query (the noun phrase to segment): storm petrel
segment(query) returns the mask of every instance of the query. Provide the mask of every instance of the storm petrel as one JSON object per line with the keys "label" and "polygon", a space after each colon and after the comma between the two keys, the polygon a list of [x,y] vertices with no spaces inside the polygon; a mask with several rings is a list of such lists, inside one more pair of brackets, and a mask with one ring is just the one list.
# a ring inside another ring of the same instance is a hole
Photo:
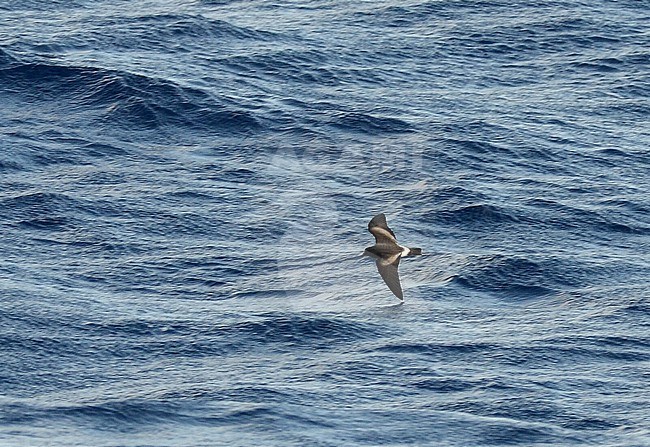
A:
{"label": "storm petrel", "polygon": [[392,230],[388,227],[385,215],[382,213],[375,216],[368,224],[368,230],[375,238],[376,242],[374,246],[366,248],[363,254],[365,256],[369,256],[376,260],[376,265],[379,273],[389,288],[399,299],[403,301],[403,294],[398,273],[398,268],[401,257],[413,256],[422,254],[421,248],[410,248],[402,246],[397,243],[396,237]]}

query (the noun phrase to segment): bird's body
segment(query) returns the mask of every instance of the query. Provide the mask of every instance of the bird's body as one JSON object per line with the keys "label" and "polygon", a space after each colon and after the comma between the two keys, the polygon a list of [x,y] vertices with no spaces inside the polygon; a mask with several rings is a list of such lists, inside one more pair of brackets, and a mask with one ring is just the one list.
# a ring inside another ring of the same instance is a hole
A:
{"label": "bird's body", "polygon": [[403,293],[399,279],[398,268],[401,257],[413,256],[422,254],[421,248],[411,248],[399,245],[393,232],[387,224],[385,215],[382,213],[375,216],[368,224],[368,230],[375,238],[376,242],[374,246],[365,248],[364,256],[369,256],[376,260],[376,264],[378,271],[389,288],[400,300],[403,300]]}

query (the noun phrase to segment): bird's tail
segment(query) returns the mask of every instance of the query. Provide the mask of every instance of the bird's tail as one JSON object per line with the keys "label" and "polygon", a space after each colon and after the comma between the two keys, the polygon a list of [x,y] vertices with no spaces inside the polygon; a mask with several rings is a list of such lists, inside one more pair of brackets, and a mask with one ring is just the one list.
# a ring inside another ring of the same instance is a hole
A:
{"label": "bird's tail", "polygon": [[422,249],[420,248],[409,248],[409,251],[407,255],[405,256],[410,256],[421,255],[422,253]]}

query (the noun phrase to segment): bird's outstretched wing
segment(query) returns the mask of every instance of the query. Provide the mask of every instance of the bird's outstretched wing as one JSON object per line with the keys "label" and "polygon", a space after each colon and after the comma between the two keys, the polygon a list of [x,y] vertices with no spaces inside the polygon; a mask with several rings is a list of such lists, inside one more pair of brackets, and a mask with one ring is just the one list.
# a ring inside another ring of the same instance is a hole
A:
{"label": "bird's outstretched wing", "polygon": [[387,258],[381,258],[377,259],[376,264],[379,273],[392,292],[401,300],[403,300],[403,294],[398,273],[398,269],[401,253],[398,253]]}
{"label": "bird's outstretched wing", "polygon": [[386,243],[390,243],[397,244],[396,237],[392,230],[388,227],[385,215],[382,213],[377,215],[369,222],[368,227],[368,231],[374,235],[377,244]]}

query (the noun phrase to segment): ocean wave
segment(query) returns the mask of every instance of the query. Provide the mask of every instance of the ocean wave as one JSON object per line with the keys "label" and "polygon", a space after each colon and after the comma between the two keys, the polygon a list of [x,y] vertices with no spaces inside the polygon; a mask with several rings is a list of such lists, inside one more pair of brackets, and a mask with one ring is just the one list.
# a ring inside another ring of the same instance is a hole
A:
{"label": "ocean wave", "polygon": [[57,11],[65,9],[82,9],[87,6],[85,2],[78,0],[54,0],[46,5],[36,0],[6,0],[0,6],[0,10],[4,9],[8,11],[50,11],[53,9]]}
{"label": "ocean wave", "polygon": [[452,210],[443,210],[428,214],[424,217],[440,223],[455,225],[461,224],[464,226],[478,226],[513,223],[519,223],[523,221],[523,218],[503,207],[492,205],[480,204],[466,206]]}
{"label": "ocean wave", "polygon": [[0,172],[4,171],[6,172],[8,171],[19,170],[22,168],[22,164],[12,160],[2,159],[0,159]]}
{"label": "ocean wave", "polygon": [[0,49],[0,68],[7,65],[17,62],[17,58],[15,57],[7,51],[1,48]]}
{"label": "ocean wave", "polygon": [[29,49],[34,53],[43,55],[54,54],[72,50],[76,51],[106,49],[128,51],[152,51],[169,54],[175,54],[200,50],[203,46],[212,44],[229,45],[242,41],[261,42],[278,42],[288,38],[284,34],[235,25],[224,20],[213,19],[201,14],[166,13],[162,14],[123,15],[118,17],[101,17],[94,21],[83,31],[73,28],[66,30],[67,32],[51,36],[46,40],[30,44]]}
{"label": "ocean wave", "polygon": [[507,297],[518,298],[531,298],[557,294],[560,289],[575,285],[575,281],[570,281],[571,275],[566,275],[563,271],[560,263],[551,261],[537,262],[524,258],[499,255],[473,256],[460,268],[460,272],[452,277],[452,281],[460,286],[475,290],[496,294]]}
{"label": "ocean wave", "polygon": [[5,219],[8,219],[15,224],[29,229],[44,230],[55,230],[68,228],[74,224],[77,220],[73,215],[75,210],[79,210],[79,202],[64,194],[37,192],[6,198],[0,201],[5,212]]}
{"label": "ocean wave", "polygon": [[263,31],[234,25],[224,20],[212,19],[200,14],[157,14],[153,15],[144,15],[133,17],[124,17],[114,22],[114,26],[125,31],[134,40],[138,39],[142,41],[177,42],[179,38],[189,38],[194,44],[202,39],[221,39],[226,38],[268,40],[279,41],[283,36],[269,31]]}
{"label": "ocean wave", "polygon": [[[276,315],[262,315],[247,320],[227,318],[228,321],[198,324],[194,322],[163,320],[126,319],[109,321],[61,322],[61,337],[56,340],[36,336],[25,342],[34,349],[34,353],[49,353],[55,362],[57,357],[71,355],[74,351],[81,358],[91,357],[107,359],[122,358],[144,358],[155,352],[160,356],[198,358],[269,349],[278,350],[305,347],[315,350],[329,348],[333,344],[347,344],[375,338],[382,333],[382,329],[375,325],[341,318],[316,316]],[[114,340],[99,347],[93,345],[93,340],[109,340]],[[6,339],[8,350],[16,345]]]}
{"label": "ocean wave", "polygon": [[[422,220],[440,225],[490,230],[504,225],[527,226],[536,231],[553,229],[558,230],[573,229],[583,231],[587,229],[602,234],[620,233],[635,234],[648,234],[650,227],[645,215],[646,206],[635,202],[625,201],[621,204],[608,201],[603,202],[599,207],[590,209],[548,199],[535,198],[527,201],[524,205],[520,204],[509,206],[502,204],[479,203],[467,204],[472,197],[479,198],[476,194],[464,190],[460,190],[451,197],[440,193],[436,208],[422,214]],[[630,212],[620,212],[620,206],[627,207]]]}
{"label": "ocean wave", "polygon": [[2,421],[9,424],[14,423],[37,423],[41,421],[56,422],[60,423],[74,421],[86,423],[98,429],[120,432],[128,431],[133,428],[142,425],[159,423],[172,420],[180,421],[184,418],[176,405],[166,405],[155,400],[149,401],[142,399],[125,399],[115,402],[79,404],[75,405],[60,403],[37,405],[16,405],[12,407],[8,407]]}
{"label": "ocean wave", "polygon": [[339,84],[341,80],[337,72],[332,69],[325,68],[330,56],[322,50],[310,49],[308,50],[284,50],[247,55],[236,55],[225,58],[220,61],[224,66],[240,74],[259,79],[270,78],[280,79],[284,82],[291,81],[312,85],[314,84],[330,86]]}
{"label": "ocean wave", "polygon": [[366,20],[370,17],[377,17],[376,25],[392,27],[407,27],[419,25],[432,21],[449,20],[457,17],[464,12],[468,12],[483,13],[486,9],[495,10],[509,8],[505,2],[473,0],[464,2],[456,1],[424,1],[416,2],[410,5],[398,6],[393,5],[377,8],[371,12],[360,12],[356,14]]}
{"label": "ocean wave", "polygon": [[574,206],[548,199],[535,198],[528,201],[527,207],[542,209],[543,213],[536,213],[536,217],[530,216],[537,222],[549,227],[564,229],[571,228],[582,231],[588,228],[603,234],[619,233],[638,234],[650,234],[650,226],[629,216],[604,207],[600,210]]}
{"label": "ocean wave", "polygon": [[217,43],[224,45],[240,41],[270,41],[277,42],[282,40],[284,36],[277,33],[234,25],[224,20],[212,19],[200,14],[182,14],[165,14],[145,15],[130,17],[122,17],[118,20],[104,21],[101,25],[82,34],[75,34],[69,35],[59,44],[64,46],[122,48],[126,50],[143,50],[177,54],[178,52],[200,49],[202,45],[209,45]]}
{"label": "ocean wave", "polygon": [[[79,120],[87,119],[103,127],[107,122],[134,130],[153,130],[166,127],[181,126],[189,128],[230,134],[255,130],[260,127],[259,121],[252,112],[245,110],[227,98],[219,98],[195,88],[183,87],[173,82],[120,71],[88,67],[58,65],[36,62],[11,66],[0,69],[0,93],[24,96],[31,101],[68,102],[72,112],[78,115]],[[87,118],[82,114],[91,111],[93,116]]]}
{"label": "ocean wave", "polygon": [[342,113],[333,117],[329,123],[335,127],[356,132],[360,132],[370,134],[397,133],[407,132],[411,130],[411,126],[403,120],[391,117],[374,116],[366,113]]}
{"label": "ocean wave", "polygon": [[356,340],[371,339],[380,334],[381,330],[371,324],[352,321],[348,319],[334,318],[294,316],[289,316],[280,314],[266,317],[257,321],[242,322],[237,324],[219,327],[219,334],[254,340],[258,343],[271,344],[279,343],[299,346],[303,345],[315,347],[319,346],[324,347],[332,343],[349,343]]}
{"label": "ocean wave", "polygon": [[[378,352],[389,352],[413,354],[435,361],[443,361],[453,364],[470,360],[475,363],[490,362],[495,361],[502,364],[531,367],[548,364],[560,365],[572,363],[579,359],[586,359],[600,358],[614,360],[646,361],[648,357],[647,350],[648,346],[647,341],[637,337],[609,337],[606,341],[595,337],[556,338],[552,336],[542,340],[531,340],[525,343],[507,344],[495,344],[476,342],[457,344],[423,342],[414,344],[402,343],[393,343],[377,349]],[[515,384],[495,384],[484,378],[473,380],[469,379],[454,383],[462,390],[469,389],[479,390],[515,388]],[[429,380],[423,381],[414,380],[405,374],[405,380],[416,385],[444,386],[446,381]],[[421,377],[416,375],[414,379]]]}
{"label": "ocean wave", "polygon": [[200,3],[205,5],[214,6],[221,6],[230,5],[230,4],[242,2],[242,0],[199,0]]}
{"label": "ocean wave", "polygon": [[450,358],[450,356],[470,356],[482,351],[495,348],[492,344],[477,341],[477,342],[458,343],[436,342],[417,342],[413,343],[405,342],[392,342],[374,349],[379,352],[387,352],[419,354],[423,354],[428,356]]}

